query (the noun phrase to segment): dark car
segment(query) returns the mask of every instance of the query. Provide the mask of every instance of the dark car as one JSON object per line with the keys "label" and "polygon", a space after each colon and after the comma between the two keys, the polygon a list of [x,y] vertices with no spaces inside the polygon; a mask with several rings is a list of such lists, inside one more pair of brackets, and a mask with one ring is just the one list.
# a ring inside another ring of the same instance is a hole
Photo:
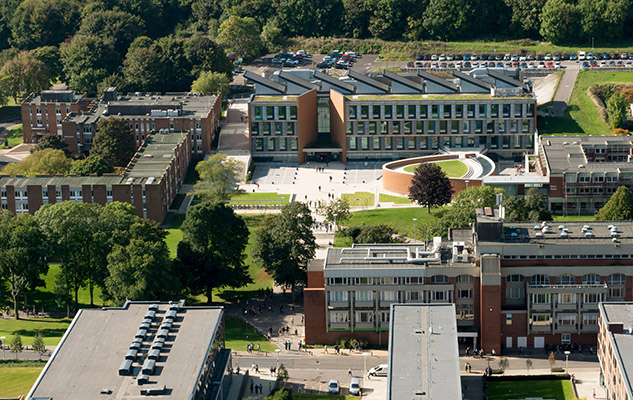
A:
{"label": "dark car", "polygon": [[611,58],[611,55],[608,53],[604,53],[603,55],[603,59],[608,60],[612,59]]}
{"label": "dark car", "polygon": [[321,62],[316,65],[317,68],[331,68],[332,66],[332,64],[327,62]]}
{"label": "dark car", "polygon": [[537,54],[536,56],[536,60],[538,61],[542,61],[544,58],[545,57],[541,54]]}
{"label": "dark car", "polygon": [[414,63],[410,61],[411,62],[407,62],[406,67],[409,68],[414,68]]}
{"label": "dark car", "polygon": [[469,61],[465,61],[464,64],[464,68],[471,68],[471,63]]}
{"label": "dark car", "polygon": [[601,60],[603,59],[603,55],[601,53],[597,53],[594,55],[594,59],[597,60]]}
{"label": "dark car", "polygon": [[568,60],[570,59],[570,55],[568,54],[563,54],[561,58],[563,59],[561,60]]}
{"label": "dark car", "polygon": [[419,61],[423,60],[423,56],[422,55],[418,55],[417,57],[416,55],[416,61]]}
{"label": "dark car", "polygon": [[590,65],[586,60],[584,63],[583,61],[582,67],[584,68],[588,68]]}

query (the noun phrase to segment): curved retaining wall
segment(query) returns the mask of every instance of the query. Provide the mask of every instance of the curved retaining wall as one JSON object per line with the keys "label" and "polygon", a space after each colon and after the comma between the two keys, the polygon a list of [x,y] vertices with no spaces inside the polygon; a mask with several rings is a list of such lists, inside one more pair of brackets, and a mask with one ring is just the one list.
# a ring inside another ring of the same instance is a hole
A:
{"label": "curved retaining wall", "polygon": [[[459,154],[444,154],[440,155],[436,155],[412,158],[394,161],[384,164],[382,168],[383,176],[383,189],[387,191],[406,196],[408,195],[411,184],[413,173],[398,170],[399,168],[414,164],[441,161],[454,160],[459,159]],[[454,192],[453,198],[461,191],[471,186],[482,186],[482,177],[474,178],[449,178]],[[482,155],[475,153],[465,154],[465,158],[475,158]],[[489,175],[494,174],[494,170]],[[490,160],[493,165],[495,164]]]}

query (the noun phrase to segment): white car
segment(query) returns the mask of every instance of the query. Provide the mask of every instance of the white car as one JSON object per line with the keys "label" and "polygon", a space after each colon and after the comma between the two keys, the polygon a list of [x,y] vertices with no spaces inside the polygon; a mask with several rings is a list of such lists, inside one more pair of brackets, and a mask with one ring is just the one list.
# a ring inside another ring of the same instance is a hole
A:
{"label": "white car", "polygon": [[527,61],[527,57],[523,55],[524,56],[521,56],[519,57],[519,61]]}
{"label": "white car", "polygon": [[446,56],[445,54],[441,54],[439,57],[439,61],[446,61]]}
{"label": "white car", "polygon": [[339,394],[340,390],[340,388],[338,380],[334,379],[331,379],[328,386],[328,392],[331,394]]}
{"label": "white car", "polygon": [[586,60],[586,52],[584,51],[579,51],[578,55],[578,59],[579,61],[583,61]]}
{"label": "white car", "polygon": [[388,364],[382,364],[371,368],[368,372],[368,376],[387,376],[388,374],[388,368],[389,370]]}

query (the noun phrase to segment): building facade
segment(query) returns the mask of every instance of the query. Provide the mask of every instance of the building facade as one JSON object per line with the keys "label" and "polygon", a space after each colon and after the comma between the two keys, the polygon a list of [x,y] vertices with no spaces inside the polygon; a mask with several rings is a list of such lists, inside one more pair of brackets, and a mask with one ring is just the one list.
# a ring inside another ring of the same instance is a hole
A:
{"label": "building facade", "polygon": [[506,348],[587,345],[596,345],[600,301],[633,301],[633,231],[630,225],[589,222],[560,225],[507,224],[491,210],[488,216],[481,212],[473,229],[451,229],[449,240],[427,245],[357,245],[349,249],[329,249],[327,258],[320,263],[313,263],[308,270],[308,287],[305,293],[306,325],[306,342],[311,343],[334,343],[339,338],[355,335],[379,344],[388,325],[388,306],[394,303],[454,303],[456,307],[458,335],[463,341],[475,337],[474,346],[489,352],[493,349],[498,352]]}
{"label": "building facade", "polygon": [[23,127],[23,138],[24,143],[36,143],[38,139],[46,135],[62,135],[62,121],[72,113],[80,113],[89,111],[90,107],[90,101],[85,94],[77,94],[71,91],[64,90],[60,91],[46,90],[39,93],[33,93],[22,102],[21,107],[21,112]]}
{"label": "building facade", "polygon": [[[416,75],[400,74],[384,71],[380,74],[363,75],[350,70],[345,79],[337,79],[322,72],[309,70],[281,71],[270,80],[247,71],[244,75],[248,80],[255,83],[255,93],[249,104],[249,123],[253,158],[304,163],[308,159],[350,161],[391,160],[428,155],[443,149],[487,149],[495,158],[516,159],[533,152],[536,128],[536,101],[529,82],[524,80],[517,71],[482,69],[467,73],[453,72],[453,79],[444,79],[420,70]],[[290,106],[298,110],[297,123],[302,129],[289,131],[291,136],[297,135],[298,147],[278,145],[288,134],[285,114],[277,114]]]}
{"label": "building facade", "polygon": [[633,366],[633,361],[631,357],[631,351],[633,351],[633,303],[615,302],[599,304],[600,311],[598,343],[598,356],[600,363],[600,382],[607,390],[607,400],[633,400],[633,388],[630,377]]}
{"label": "building facade", "polygon": [[43,204],[52,204],[63,201],[78,201],[103,205],[115,201],[131,203],[135,208],[136,215],[162,222],[167,214],[168,209],[182,185],[192,158],[191,132],[170,132],[164,131],[147,136],[140,148],[133,157],[122,175],[108,174],[101,176],[39,176],[33,177],[11,176],[0,176],[0,207],[15,213],[27,213],[34,214]]}

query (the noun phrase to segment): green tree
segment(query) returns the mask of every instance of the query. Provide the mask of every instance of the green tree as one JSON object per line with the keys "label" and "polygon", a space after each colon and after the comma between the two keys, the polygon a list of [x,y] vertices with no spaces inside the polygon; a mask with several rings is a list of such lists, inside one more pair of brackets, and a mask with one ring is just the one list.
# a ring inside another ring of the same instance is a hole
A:
{"label": "green tree", "polygon": [[463,34],[466,23],[466,4],[464,0],[430,0],[429,5],[425,11],[422,24],[428,34],[429,38],[443,40],[453,39],[459,37]]}
{"label": "green tree", "polygon": [[26,214],[14,216],[8,212],[3,212],[0,216],[0,277],[9,284],[16,319],[19,319],[18,310],[19,312],[18,300],[20,295],[30,288],[34,288],[41,281],[39,277],[48,270],[48,266],[44,259],[47,253],[44,246],[45,238],[34,218],[30,215]]}
{"label": "green tree", "polygon": [[0,73],[5,74],[9,77],[8,81],[4,87],[8,94],[17,102],[30,94],[50,87],[50,74],[47,66],[36,58],[28,51],[22,51],[4,64],[0,70]]}
{"label": "green tree", "polygon": [[203,202],[188,209],[185,220],[182,225],[183,239],[178,246],[179,271],[183,285],[191,294],[205,294],[209,305],[212,301],[213,288],[225,287],[240,287],[252,282],[248,272],[248,266],[244,264],[245,256],[244,250],[248,241],[249,232],[244,221],[234,213],[232,209],[222,203]]}
{"label": "green tree", "polygon": [[281,365],[280,363],[277,373],[277,377],[282,380],[282,382],[286,383],[289,379],[289,375],[288,371],[283,363]]}
{"label": "green tree", "polygon": [[184,45],[184,54],[188,62],[191,66],[191,76],[198,76],[204,71],[210,71],[222,73],[232,78],[233,65],[227,57],[223,49],[216,43],[207,36],[200,34],[194,34]]}
{"label": "green tree", "polygon": [[579,23],[580,15],[577,5],[569,0],[547,0],[543,7],[541,15],[541,26],[539,31],[543,38],[555,44],[570,43],[577,41],[579,32],[577,30]]}
{"label": "green tree", "polygon": [[173,279],[174,273],[166,244],[162,241],[152,242],[139,239],[132,239],[127,246],[115,245],[108,257],[108,270],[109,274],[105,280],[105,284],[108,291],[112,296],[112,300],[117,304],[122,304],[127,300],[147,301],[156,300],[167,300],[172,296],[177,296],[179,287],[178,281]]}
{"label": "green tree", "polygon": [[552,216],[549,210],[549,203],[547,195],[544,193],[539,192],[537,188],[530,188],[526,194],[525,199],[526,208],[528,213],[527,220],[535,222],[538,221],[543,221],[552,220]]}
{"label": "green tree", "polygon": [[531,359],[526,359],[526,360],[525,364],[526,362],[527,375],[529,375],[529,372],[533,365],[533,363]]}
{"label": "green tree", "polygon": [[401,243],[404,241],[395,235],[397,234],[394,228],[383,224],[372,226],[368,226],[363,229],[355,239],[355,243]]}
{"label": "green tree", "polygon": [[285,44],[287,39],[283,33],[282,29],[280,28],[279,23],[277,18],[272,18],[262,26],[262,37],[267,48],[270,50],[279,48]]}
{"label": "green tree", "polygon": [[234,16],[230,16],[219,27],[217,38],[217,42],[229,50],[237,52],[241,56],[248,60],[253,59],[260,55],[262,48],[262,44],[260,36],[260,27],[255,19],[248,17],[242,18]]}
{"label": "green tree", "polygon": [[[271,395],[266,397],[265,399],[268,400],[291,400],[293,399],[292,394],[292,392],[285,388],[282,388],[275,391]],[[285,371],[285,366],[284,369]]]}
{"label": "green tree", "polygon": [[509,368],[509,362],[507,358],[505,357],[503,357],[499,359],[498,366],[501,371],[504,371]]}
{"label": "green tree", "polygon": [[632,4],[629,0],[580,0],[578,4],[582,20],[580,25],[585,39],[589,40],[594,37],[596,41],[605,42],[614,41],[623,39],[624,33],[624,29],[627,17]]}
{"label": "green tree", "polygon": [[42,355],[46,353],[46,348],[41,331],[37,330],[35,335],[32,346],[33,350],[37,352],[39,356],[40,361],[42,356]]}
{"label": "green tree", "polygon": [[525,199],[514,196],[509,196],[504,199],[503,206],[505,210],[505,220],[507,221],[518,222],[527,221],[528,217],[528,211]]}
{"label": "green tree", "polygon": [[111,39],[117,52],[122,60],[128,48],[135,38],[144,35],[145,31],[145,26],[144,22],[139,16],[131,14],[127,12],[116,10],[96,10],[83,17],[78,34],[89,36],[99,36]]}
{"label": "green tree", "polygon": [[546,0],[505,0],[506,5],[511,8],[511,14],[510,27],[516,31],[521,32],[523,36],[534,38],[539,37],[539,28],[541,24],[540,16]]}
{"label": "green tree", "polygon": [[[63,274],[58,284],[59,288],[57,290],[60,295],[64,293],[73,293],[75,309],[78,307],[78,293],[80,288],[84,287],[93,267],[91,258],[87,256],[94,245],[94,230],[99,221],[99,213],[96,205],[82,202],[64,201],[59,203],[43,205],[34,215],[45,235],[52,256],[60,261]],[[70,317],[70,308],[67,304],[67,317]]]}
{"label": "green tree", "polygon": [[79,2],[72,0],[23,0],[15,11],[11,20],[12,45],[20,49],[31,49],[43,46],[56,46],[74,33],[79,22]]}
{"label": "green tree", "polygon": [[494,188],[490,186],[472,186],[458,193],[452,203],[452,207],[461,208],[467,208],[474,211],[481,208],[488,207],[494,207],[496,204],[496,196],[499,194],[503,194],[503,189],[498,188]]}
{"label": "green tree", "polygon": [[117,70],[119,66],[119,57],[115,49],[112,39],[106,37],[79,35],[76,35],[70,43],[63,43],[60,48],[64,74],[68,82],[69,88],[77,92],[87,92],[88,95],[93,96],[97,95],[97,90],[98,84]]}
{"label": "green tree", "polygon": [[351,217],[350,206],[347,200],[341,199],[337,199],[327,202],[322,202],[317,209],[318,214],[324,217],[325,222],[334,224],[338,226],[347,222]]}
{"label": "green tree", "polygon": [[342,29],[346,37],[361,38],[365,38],[370,36],[368,28],[370,19],[372,15],[373,7],[371,3],[364,0],[343,0]]}
{"label": "green tree", "polygon": [[194,186],[194,193],[204,199],[215,201],[225,201],[230,199],[233,194],[237,192],[237,185],[240,179],[241,172],[243,167],[242,163],[234,159],[229,159],[226,154],[217,153],[207,160],[199,162],[196,166],[196,171],[198,172],[200,179]]}
{"label": "green tree", "polygon": [[123,64],[123,72],[126,82],[132,90],[150,91],[159,88],[163,79],[164,73],[164,67],[161,59],[160,50],[148,37],[138,37],[129,48]]}
{"label": "green tree", "polygon": [[218,92],[222,93],[223,99],[228,94],[230,81],[226,74],[215,72],[207,71],[201,73],[199,77],[194,81],[191,87],[191,92],[198,93],[206,95]]}
{"label": "green tree", "polygon": [[274,216],[267,216],[255,236],[255,240],[251,248],[251,256],[256,263],[267,271],[278,284],[292,288],[293,299],[295,294],[294,289],[296,285],[305,282],[307,266],[310,260],[314,258],[317,245],[311,227],[314,222],[309,209],[304,203],[293,202],[284,206],[281,210],[281,214]]}
{"label": "green tree", "polygon": [[31,153],[33,153],[41,150],[48,149],[62,150],[67,157],[69,153],[67,149],[68,145],[60,136],[56,135],[45,135],[43,138],[39,139],[36,145],[32,150]]}
{"label": "green tree", "polygon": [[403,34],[406,28],[408,9],[408,1],[404,0],[378,0],[371,2],[365,2],[366,5],[372,4],[373,11],[369,21],[369,30],[374,37],[386,40],[392,40],[400,38]]}
{"label": "green tree", "polygon": [[633,220],[633,194],[626,186],[620,186],[612,196],[608,202],[602,207],[596,215],[594,219],[601,221],[616,221]]}
{"label": "green tree", "polygon": [[163,72],[162,80],[159,88],[154,90],[167,91],[188,91],[193,81],[191,73],[192,67],[189,63],[185,54],[185,44],[184,40],[170,36],[159,38],[156,44],[160,56]]}
{"label": "green tree", "polygon": [[550,352],[548,359],[549,365],[550,363],[550,368],[553,369],[556,362],[556,360],[554,352]]}
{"label": "green tree", "polygon": [[24,349],[21,338],[21,335],[18,333],[14,333],[13,337],[9,345],[10,352],[15,354],[16,356],[16,361],[18,358],[18,353],[21,353]]}
{"label": "green tree", "polygon": [[54,81],[62,75],[62,71],[63,67],[61,61],[61,54],[59,48],[55,46],[45,46],[30,50],[33,57],[38,60],[45,64],[48,69],[48,74],[51,81]]}
{"label": "green tree", "polygon": [[618,129],[623,127],[623,122],[626,117],[629,104],[625,96],[624,96],[619,92],[612,94],[607,101],[607,113],[613,129]]}
{"label": "green tree", "polygon": [[50,148],[38,151],[31,154],[23,160],[16,163],[7,164],[2,173],[10,176],[21,175],[27,176],[44,175],[64,175],[69,172],[72,162],[61,150],[56,150]]}
{"label": "green tree", "polygon": [[98,132],[95,136],[91,150],[91,155],[100,157],[111,165],[123,167],[127,165],[136,151],[136,145],[134,137],[130,130],[127,120],[116,118],[101,118],[98,123]]}
{"label": "green tree", "polygon": [[341,19],[343,9],[342,0],[279,0],[276,4],[276,13],[280,18],[278,19],[280,27],[285,35],[289,37],[298,36],[312,37],[319,36],[334,36],[340,31]]}
{"label": "green tree", "polygon": [[[9,47],[9,42],[11,35],[11,21],[14,14],[19,5],[22,3],[22,0],[6,0],[1,2],[0,3],[0,50]],[[0,65],[2,65],[1,61]]]}
{"label": "green tree", "polygon": [[415,170],[411,186],[409,189],[409,198],[414,201],[419,205],[426,206],[429,214],[432,206],[439,206],[450,203],[453,191],[450,181],[438,165],[434,163],[423,163]]}
{"label": "green tree", "polygon": [[81,160],[77,160],[73,162],[70,169],[70,173],[81,176],[94,175],[102,176],[105,173],[114,173],[114,167],[101,157],[96,155],[90,155],[85,159]]}

